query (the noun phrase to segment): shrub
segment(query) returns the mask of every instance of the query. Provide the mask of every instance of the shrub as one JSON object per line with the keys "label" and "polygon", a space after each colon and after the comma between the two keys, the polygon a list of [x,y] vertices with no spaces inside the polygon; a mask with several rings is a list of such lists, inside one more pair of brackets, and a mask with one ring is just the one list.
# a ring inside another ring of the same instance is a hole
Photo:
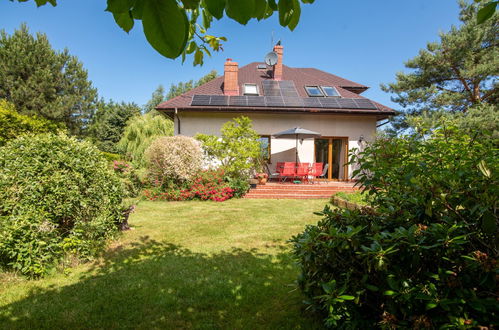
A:
{"label": "shrub", "polygon": [[294,252],[300,264],[301,270],[299,285],[313,308],[322,311],[328,325],[343,328],[438,328],[492,326],[497,325],[498,309],[496,297],[498,265],[497,260],[498,242],[497,237],[498,153],[489,139],[477,140],[455,129],[442,128],[422,135],[416,134],[404,138],[380,139],[360,153],[361,168],[357,174],[375,209],[365,209],[361,211],[333,210],[327,207],[320,213],[324,217],[316,226],[308,226],[303,233],[293,238]]}
{"label": "shrub", "polygon": [[171,187],[180,185],[185,182],[191,180],[196,173],[200,170],[202,161],[202,153],[198,142],[192,138],[184,136],[175,136],[173,137],[163,137],[156,139],[146,151],[148,173],[152,183],[156,186],[163,187]]}
{"label": "shrub", "polygon": [[67,253],[72,253],[83,259],[90,259],[105,243],[107,238],[114,233],[121,216],[123,189],[120,182],[98,150],[88,142],[80,142],[75,139],[62,135],[42,134],[35,136],[24,136],[10,142],[0,148],[0,264],[5,267],[12,268],[30,276],[39,276],[44,274]]}
{"label": "shrub", "polygon": [[227,200],[234,197],[234,190],[223,180],[224,172],[221,170],[204,170],[199,173],[188,186],[188,188],[171,187],[164,190],[160,189],[146,190],[144,193],[145,197],[153,201],[159,200],[168,201],[183,201],[195,199],[202,200],[210,200],[220,202]]}
{"label": "shrub", "polygon": [[135,168],[143,168],[146,166],[147,160],[145,156],[145,151],[151,144],[155,140],[160,137],[173,135],[173,121],[161,115],[154,115],[154,113],[148,113],[141,116],[137,116],[129,120],[121,138],[117,145],[118,149],[125,155],[127,160],[133,164]]}
{"label": "shrub", "polygon": [[136,197],[139,195],[140,191],[144,185],[138,173],[134,167],[130,164],[124,161],[115,160],[112,164],[112,167],[117,176],[121,179],[122,185],[123,183],[125,197]]}
{"label": "shrub", "polygon": [[38,134],[38,133],[55,132],[59,129],[58,125],[46,119],[26,116],[20,114],[15,110],[14,105],[0,98],[0,147],[9,141],[27,133]]}
{"label": "shrub", "polygon": [[246,178],[249,176],[249,171],[254,167],[255,159],[260,156],[261,150],[261,145],[259,141],[259,135],[253,130],[251,120],[247,117],[241,116],[224,124],[221,129],[221,137],[213,135],[197,134],[195,138],[202,142],[203,149],[211,161],[216,163],[220,163],[227,176],[235,178],[239,177]]}
{"label": "shrub", "polygon": [[225,179],[228,185],[233,191],[234,196],[232,197],[239,198],[243,197],[246,193],[247,193],[250,188],[250,183],[249,185],[248,179],[240,178],[236,178],[226,177]]}

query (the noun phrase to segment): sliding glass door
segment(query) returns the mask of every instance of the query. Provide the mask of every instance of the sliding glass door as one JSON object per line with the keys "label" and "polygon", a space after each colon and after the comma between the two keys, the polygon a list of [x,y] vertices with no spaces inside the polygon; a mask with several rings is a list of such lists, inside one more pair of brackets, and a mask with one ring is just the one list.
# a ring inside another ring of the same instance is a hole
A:
{"label": "sliding glass door", "polygon": [[331,137],[333,138],[321,138],[315,139],[315,162],[321,162],[325,168],[327,164],[327,169],[324,178],[330,180],[348,180],[348,173],[346,162],[347,162],[348,146],[348,138]]}

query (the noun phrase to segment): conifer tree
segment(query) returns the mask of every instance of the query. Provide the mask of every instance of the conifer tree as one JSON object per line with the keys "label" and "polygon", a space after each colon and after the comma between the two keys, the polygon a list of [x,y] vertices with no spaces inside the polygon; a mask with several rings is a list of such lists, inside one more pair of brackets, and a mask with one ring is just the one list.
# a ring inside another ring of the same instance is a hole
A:
{"label": "conifer tree", "polygon": [[39,33],[35,37],[29,31],[27,26],[23,25],[10,36],[4,30],[0,31],[0,97],[14,104],[15,108],[23,115],[34,115],[65,124],[71,134],[83,135],[96,108],[97,96],[97,91],[88,79],[88,75],[81,62],[66,49],[61,52],[55,51],[51,46],[45,34]]}
{"label": "conifer tree", "polygon": [[440,34],[440,41],[428,43],[426,49],[422,49],[417,56],[405,63],[410,72],[397,74],[396,82],[381,86],[384,91],[396,94],[392,99],[403,107],[404,114],[394,120],[393,125],[396,129],[408,127],[404,116],[437,111],[466,112],[469,107],[483,104],[496,104],[499,99],[499,84],[497,80],[499,73],[499,18],[497,14],[493,16],[482,24],[477,24],[477,11],[486,1],[471,4],[460,0],[460,19],[463,24],[459,27],[453,26],[449,32]]}

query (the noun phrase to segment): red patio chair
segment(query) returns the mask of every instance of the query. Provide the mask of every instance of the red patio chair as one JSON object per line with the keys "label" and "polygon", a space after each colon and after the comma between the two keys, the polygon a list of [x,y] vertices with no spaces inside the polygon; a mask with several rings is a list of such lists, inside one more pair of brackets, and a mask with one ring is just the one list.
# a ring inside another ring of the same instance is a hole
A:
{"label": "red patio chair", "polygon": [[296,174],[295,176],[302,179],[303,181],[307,180],[308,182],[309,168],[310,163],[298,163],[297,169],[296,170]]}
{"label": "red patio chair", "polygon": [[309,175],[310,176],[312,177],[312,182],[316,183],[315,182],[317,177],[321,176],[323,168],[323,163],[313,163],[310,170]]}
{"label": "red patio chair", "polygon": [[282,166],[282,169],[279,175],[281,182],[283,182],[289,177],[293,178],[295,175],[295,163],[291,162],[284,162]]}

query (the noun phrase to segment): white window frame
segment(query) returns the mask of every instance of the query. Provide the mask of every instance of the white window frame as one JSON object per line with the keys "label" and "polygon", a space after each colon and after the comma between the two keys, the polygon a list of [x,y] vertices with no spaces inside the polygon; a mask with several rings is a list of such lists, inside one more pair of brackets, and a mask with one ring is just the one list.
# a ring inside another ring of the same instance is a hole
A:
{"label": "white window frame", "polygon": [[[323,97],[325,96],[324,93],[320,87],[321,86],[315,85],[306,85],[308,86],[304,86],[308,96],[311,97]],[[318,92],[319,90],[320,95],[313,95],[309,92],[308,88],[317,88]]]}
{"label": "white window frame", "polygon": [[[259,91],[258,84],[254,83],[246,83],[244,84],[243,85],[243,95],[251,95],[258,96],[260,95]],[[246,90],[247,85],[248,86],[254,86],[256,93],[248,93]]]}
{"label": "white window frame", "polygon": [[[337,89],[336,87],[332,86],[320,86],[320,88],[322,91],[325,97],[341,97],[341,95]],[[324,88],[331,88],[335,91],[337,95],[329,95],[325,92]]]}

